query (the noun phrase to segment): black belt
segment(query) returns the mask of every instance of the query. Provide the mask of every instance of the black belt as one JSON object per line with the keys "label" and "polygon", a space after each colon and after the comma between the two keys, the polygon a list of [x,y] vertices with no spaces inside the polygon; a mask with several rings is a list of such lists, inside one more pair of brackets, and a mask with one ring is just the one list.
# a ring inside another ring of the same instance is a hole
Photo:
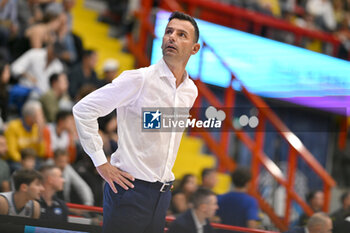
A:
{"label": "black belt", "polygon": [[160,181],[154,182],[150,182],[142,180],[137,179],[136,178],[134,182],[135,184],[140,183],[145,184],[149,187],[159,190],[161,192],[165,192],[170,191],[172,187],[173,181],[167,182],[158,182]]}

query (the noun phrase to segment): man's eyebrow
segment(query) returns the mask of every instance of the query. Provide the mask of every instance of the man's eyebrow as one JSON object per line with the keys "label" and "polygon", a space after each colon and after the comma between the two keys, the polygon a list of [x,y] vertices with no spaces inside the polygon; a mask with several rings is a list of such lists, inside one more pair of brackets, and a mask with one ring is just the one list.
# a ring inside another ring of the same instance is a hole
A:
{"label": "man's eyebrow", "polygon": [[186,34],[190,34],[188,32],[182,29],[176,29],[172,27],[166,27],[166,30],[170,29],[175,30],[177,30]]}

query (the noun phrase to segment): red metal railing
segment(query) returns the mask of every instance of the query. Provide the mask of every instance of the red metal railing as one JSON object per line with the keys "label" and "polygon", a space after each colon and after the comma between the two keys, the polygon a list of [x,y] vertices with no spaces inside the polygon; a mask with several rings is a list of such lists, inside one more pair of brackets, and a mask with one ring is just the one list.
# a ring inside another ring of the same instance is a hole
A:
{"label": "red metal railing", "polygon": [[[303,38],[314,39],[331,44],[333,48],[332,52],[333,56],[337,56],[340,43],[339,39],[332,35],[321,31],[307,29],[296,26],[286,21],[242,8],[217,2],[212,0],[183,0],[169,1],[161,1],[161,8],[169,10],[177,9],[173,7],[180,6],[184,9],[187,9],[186,12],[191,15],[201,19],[222,25],[238,29],[242,31],[248,31],[260,35],[263,27],[268,29],[272,29],[289,32],[294,34],[294,45],[301,46],[302,40]],[[177,5],[173,3],[177,1]]]}
{"label": "red metal railing", "polygon": [[[212,223],[211,226],[217,229],[222,229],[231,231],[235,231],[253,233],[277,233],[277,232],[261,230],[256,229],[252,229],[234,226],[227,225],[215,223]],[[67,207],[72,209],[76,209],[89,211],[92,212],[103,213],[103,208],[101,207],[89,206],[71,203],[66,203]],[[166,219],[167,222],[171,222],[175,220],[175,217],[171,216],[167,216]]]}
{"label": "red metal railing", "polygon": [[[204,47],[210,50],[231,74],[231,83],[224,91],[224,102],[220,101],[205,84],[201,81],[199,76],[194,82],[197,86],[199,91],[199,95],[193,107],[200,107],[203,100],[206,100],[209,104],[218,108],[223,108],[227,107],[232,110],[226,110],[226,118],[224,122],[224,127],[234,132],[239,140],[252,152],[252,186],[250,193],[257,199],[262,210],[267,213],[276,226],[283,231],[287,230],[290,220],[291,204],[293,200],[300,205],[305,212],[310,216],[313,212],[309,205],[294,191],[294,180],[298,158],[304,160],[309,167],[321,178],[324,184],[325,202],[323,210],[328,212],[331,195],[331,187],[335,186],[335,182],[303,144],[287,127],[260,97],[249,92],[240,81],[235,76],[223,59],[221,59],[213,49],[204,42],[202,52]],[[332,36],[319,32],[312,31],[300,28],[279,20],[242,9],[208,1],[200,0],[179,0],[175,1],[163,0],[161,6],[172,11],[177,10],[184,11],[180,5],[186,3],[187,12],[197,17],[218,22],[226,22],[222,24],[231,26],[238,25],[237,21],[241,20],[242,25],[248,22],[252,22],[256,33],[261,26],[268,26],[272,28],[284,30],[292,32],[298,37],[307,37],[322,40],[332,44],[335,53],[339,45],[339,41]],[[253,105],[259,109],[259,124],[254,138],[250,137],[246,132],[235,128],[232,124],[233,120],[233,112],[236,92],[232,87],[232,82],[236,82],[240,84],[242,92]],[[284,216],[278,216],[274,211],[270,204],[265,201],[259,192],[258,187],[258,180],[260,167],[264,167],[279,184],[285,188],[286,192],[286,206]],[[280,135],[282,139],[286,141],[289,146],[288,160],[289,164],[286,178],[274,162],[264,153],[263,148],[264,140],[265,136],[264,129],[266,122],[270,123]],[[149,65],[149,60],[144,50],[148,39],[153,39],[154,35],[153,30],[153,26],[150,22],[151,8],[153,0],[142,0],[142,11],[137,14],[141,22],[140,35],[137,43],[131,35],[129,37],[129,50],[134,53],[140,67]],[[232,171],[235,167],[235,163],[228,154],[229,132],[221,132],[219,142],[208,132],[199,132],[198,134],[203,138],[212,152],[216,154],[218,159],[218,169],[222,171]]]}

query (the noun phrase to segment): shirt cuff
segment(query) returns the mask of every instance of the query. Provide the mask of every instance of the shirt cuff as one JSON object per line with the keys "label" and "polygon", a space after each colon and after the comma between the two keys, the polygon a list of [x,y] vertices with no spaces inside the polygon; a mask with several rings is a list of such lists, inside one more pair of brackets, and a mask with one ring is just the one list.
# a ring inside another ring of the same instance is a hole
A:
{"label": "shirt cuff", "polygon": [[103,150],[99,150],[101,151],[98,151],[91,155],[90,156],[92,160],[95,167],[97,167],[103,164],[108,162]]}

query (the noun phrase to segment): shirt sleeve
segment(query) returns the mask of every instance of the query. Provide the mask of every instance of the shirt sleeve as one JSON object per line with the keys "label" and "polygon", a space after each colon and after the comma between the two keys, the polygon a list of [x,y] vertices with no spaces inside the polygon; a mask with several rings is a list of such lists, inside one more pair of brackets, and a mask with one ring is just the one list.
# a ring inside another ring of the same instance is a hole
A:
{"label": "shirt sleeve", "polygon": [[7,142],[8,149],[8,153],[9,159],[15,162],[20,162],[21,160],[21,156],[19,150],[18,139],[16,135],[16,130],[18,130],[14,125],[10,125],[6,131],[5,130],[5,135]]}
{"label": "shirt sleeve", "polygon": [[252,200],[248,210],[247,211],[247,220],[259,220],[258,212],[259,212],[258,204],[256,200],[252,198]]}
{"label": "shirt sleeve", "polygon": [[25,53],[12,63],[11,68],[12,73],[16,76],[23,74],[28,68],[30,66],[30,62],[32,55],[34,51],[34,50],[31,49]]}
{"label": "shirt sleeve", "polygon": [[94,204],[94,200],[92,191],[90,187],[81,177],[74,169],[74,168],[69,165],[66,165],[68,166],[64,169],[67,169],[68,176],[71,182],[71,184],[74,188],[74,189],[77,193],[81,199],[84,205],[88,205],[92,206]]}
{"label": "shirt sleeve", "polygon": [[85,151],[91,158],[96,167],[108,162],[103,151],[103,144],[102,139],[98,133],[98,123],[97,121],[98,117],[105,116],[116,108],[131,105],[137,100],[141,92],[144,80],[143,76],[140,70],[125,71],[117,78],[113,80],[113,82],[89,94],[76,104],[73,108],[73,112],[80,141]]}

